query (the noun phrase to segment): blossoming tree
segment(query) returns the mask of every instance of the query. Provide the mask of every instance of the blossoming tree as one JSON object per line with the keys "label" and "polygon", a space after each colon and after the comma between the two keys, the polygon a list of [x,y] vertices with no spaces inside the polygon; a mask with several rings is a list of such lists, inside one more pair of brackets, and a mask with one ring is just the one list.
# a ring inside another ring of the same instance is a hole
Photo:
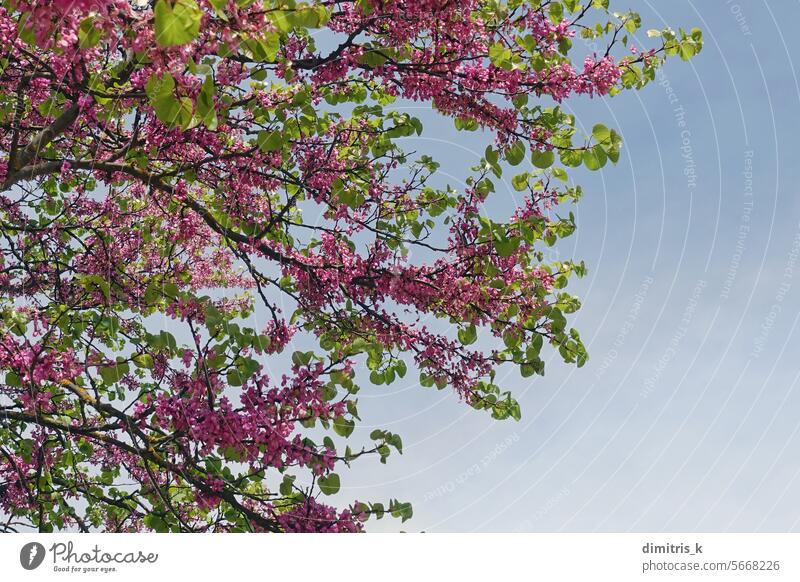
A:
{"label": "blossoming tree", "polygon": [[[403,449],[400,435],[375,429],[364,442],[353,442],[359,384],[389,384],[413,369],[423,387],[451,388],[464,403],[500,419],[520,417],[519,405],[494,380],[498,365],[517,365],[524,377],[544,373],[543,346],[553,346],[567,362],[583,365],[587,356],[578,334],[564,319],[580,305],[564,288],[572,275],[583,275],[583,264],[545,261],[543,250],[574,230],[573,216],[559,217],[553,207],[581,196],[564,168],[598,169],[619,158],[620,135],[598,123],[587,136],[559,104],[575,96],[604,96],[645,86],[668,55],[690,58],[702,48],[700,31],[648,31],[652,49],[631,48],[641,20],[635,13],[609,13],[608,0],[155,0],[3,0],[0,5],[0,512],[6,529],[129,531],[359,531],[369,517],[411,517],[409,502],[349,500],[349,507],[335,507],[324,497],[339,492],[341,469],[371,454],[382,460]],[[436,160],[403,152],[403,138],[423,134],[422,122],[402,110],[404,101],[427,104],[461,131],[483,131],[488,143],[480,163],[464,170],[464,189],[435,187]],[[523,201],[507,220],[496,221],[481,210],[505,174]],[[265,362],[282,362],[280,374],[267,373]],[[293,340],[315,349],[290,353]]]}

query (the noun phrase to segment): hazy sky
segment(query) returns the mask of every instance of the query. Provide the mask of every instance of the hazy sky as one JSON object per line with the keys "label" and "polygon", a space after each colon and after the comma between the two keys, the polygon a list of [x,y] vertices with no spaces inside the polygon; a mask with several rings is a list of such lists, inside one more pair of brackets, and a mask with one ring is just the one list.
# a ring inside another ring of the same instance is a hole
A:
{"label": "hazy sky", "polygon": [[[800,519],[800,411],[798,319],[800,312],[800,215],[797,199],[800,171],[796,141],[800,131],[800,92],[792,58],[800,55],[800,39],[792,27],[800,18],[800,4],[794,1],[718,0],[613,0],[612,8],[639,10],[646,28],[701,26],[705,35],[705,51],[690,63],[671,59],[658,81],[641,92],[569,105],[586,128],[600,121],[618,129],[626,141],[620,163],[597,173],[573,172],[586,191],[577,213],[578,232],[557,249],[560,256],[586,260],[591,273],[571,289],[582,297],[585,306],[571,322],[581,331],[592,358],[582,370],[567,366],[551,354],[545,378],[523,379],[509,371],[499,377],[501,386],[513,390],[523,406],[523,421],[498,422],[459,403],[452,393],[421,388],[408,375],[406,383],[363,390],[360,411],[365,421],[353,438],[364,437],[376,425],[402,434],[406,453],[385,465],[367,461],[343,476],[342,500],[398,498],[414,502],[415,518],[403,526],[391,520],[372,525],[370,530],[483,531],[711,531],[796,530]],[[429,111],[417,111],[427,130],[415,149],[433,152],[455,186],[485,147],[479,136],[458,134]],[[496,196],[499,212],[513,201],[513,188]],[[643,33],[636,44],[647,46]]]}

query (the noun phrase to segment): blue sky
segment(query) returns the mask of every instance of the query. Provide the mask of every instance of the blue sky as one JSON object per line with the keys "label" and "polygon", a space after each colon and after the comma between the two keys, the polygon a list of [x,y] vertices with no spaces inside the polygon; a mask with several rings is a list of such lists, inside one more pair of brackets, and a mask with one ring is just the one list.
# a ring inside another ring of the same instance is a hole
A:
{"label": "blue sky", "polygon": [[[384,465],[366,461],[343,477],[342,499],[398,498],[414,502],[415,518],[401,527],[413,531],[794,531],[800,522],[800,461],[798,317],[800,313],[800,214],[796,196],[800,178],[795,139],[800,133],[800,95],[793,57],[800,54],[800,40],[791,27],[800,17],[798,2],[617,0],[612,7],[640,11],[645,28],[700,26],[705,35],[704,53],[689,63],[671,59],[658,82],[635,94],[570,104],[584,128],[600,122],[619,129],[626,143],[620,162],[597,173],[575,172],[573,177],[586,191],[577,211],[578,233],[558,246],[558,256],[586,260],[590,275],[572,287],[585,304],[572,323],[580,330],[592,358],[582,370],[562,364],[553,353],[544,378],[523,379],[509,370],[500,373],[502,387],[513,390],[524,408],[522,422],[497,422],[460,404],[451,393],[421,389],[408,376],[406,384],[370,388],[361,394],[362,437],[375,425],[403,434],[406,453]],[[418,111],[426,127],[424,146],[439,159],[454,185],[486,146],[478,137],[458,134],[428,111]],[[495,210],[505,208],[514,195],[511,187],[498,195]],[[371,531],[397,531],[399,522],[372,524]],[[636,44],[648,46],[643,34]]]}

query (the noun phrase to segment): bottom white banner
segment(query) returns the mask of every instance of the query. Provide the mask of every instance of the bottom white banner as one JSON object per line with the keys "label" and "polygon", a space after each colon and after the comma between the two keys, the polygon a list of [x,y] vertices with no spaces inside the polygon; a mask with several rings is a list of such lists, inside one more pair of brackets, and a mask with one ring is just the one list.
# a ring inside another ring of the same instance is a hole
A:
{"label": "bottom white banner", "polygon": [[373,581],[377,579],[452,580],[475,580],[614,581],[643,580],[772,581],[800,579],[800,534],[370,534],[366,535],[232,534],[183,535],[171,534],[9,534],[0,536],[0,580],[72,580],[95,579],[139,582],[150,575],[160,580],[168,576],[239,579],[260,579]]}

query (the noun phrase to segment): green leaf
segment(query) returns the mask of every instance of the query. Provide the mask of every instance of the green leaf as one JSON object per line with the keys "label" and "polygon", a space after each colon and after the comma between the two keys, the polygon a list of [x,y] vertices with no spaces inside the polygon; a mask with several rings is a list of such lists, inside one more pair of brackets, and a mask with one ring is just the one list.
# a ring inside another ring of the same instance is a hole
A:
{"label": "green leaf", "polygon": [[155,514],[149,514],[144,517],[144,523],[147,527],[160,533],[168,532],[169,528],[168,524],[159,516]]}
{"label": "green leaf", "polygon": [[120,362],[115,365],[107,366],[100,368],[99,373],[106,385],[111,385],[119,381],[129,370],[129,366],[127,362]]}
{"label": "green leaf", "polygon": [[556,23],[560,22],[563,18],[564,14],[562,4],[556,2],[551,4],[549,10],[550,18],[551,22]]}
{"label": "green leaf", "polygon": [[531,160],[534,166],[542,169],[546,169],[552,165],[554,161],[554,154],[552,150],[543,150],[545,151],[534,150],[531,156]]}
{"label": "green leaf", "polygon": [[295,365],[300,366],[307,366],[310,362],[313,356],[313,352],[308,351],[308,352],[295,351],[292,355],[292,360]]}
{"label": "green leaf", "polygon": [[216,90],[212,75],[207,75],[197,99],[196,108],[197,115],[202,123],[212,130],[216,129],[218,123],[214,101]]}
{"label": "green leaf", "polygon": [[469,345],[475,342],[477,338],[477,329],[475,325],[471,324],[466,328],[458,331],[458,338],[460,342],[464,345]]}
{"label": "green leaf", "polygon": [[335,473],[329,473],[327,476],[319,478],[318,483],[321,490],[323,494],[328,495],[332,495],[337,493],[340,489],[340,480],[339,476]]}
{"label": "green leaf", "polygon": [[233,369],[228,372],[226,377],[227,383],[231,386],[235,387],[242,386],[246,379],[243,373],[237,369]]}
{"label": "green leaf", "polygon": [[512,178],[512,184],[513,188],[517,191],[521,191],[525,190],[528,186],[528,176],[527,172],[522,174],[516,175]]}
{"label": "green leaf", "polygon": [[134,357],[133,360],[134,364],[138,367],[148,369],[152,369],[154,366],[154,361],[151,355],[146,353],[144,354],[140,354]]}
{"label": "green leaf", "polygon": [[610,141],[611,136],[611,132],[605,125],[601,124],[595,124],[592,130],[592,134],[596,141],[601,144]]}
{"label": "green leaf", "polygon": [[164,347],[170,350],[171,352],[175,350],[177,346],[177,342],[174,336],[169,332],[163,330],[159,333],[158,340],[159,345]]}
{"label": "green leaf", "polygon": [[566,171],[562,168],[557,167],[552,169],[552,175],[559,180],[565,183],[568,181],[568,176]]}
{"label": "green leaf", "polygon": [[161,77],[152,76],[144,87],[159,120],[169,126],[185,128],[191,124],[193,113],[193,105],[191,99],[185,96],[179,98],[174,94],[175,82],[171,74],[167,72]]}
{"label": "green leaf", "polygon": [[276,32],[271,32],[266,34],[265,34],[261,41],[262,46],[264,50],[267,61],[274,61],[280,49],[280,35]]}
{"label": "green leaf", "polygon": [[506,257],[513,255],[517,250],[521,242],[521,237],[509,237],[501,236],[495,238],[494,246],[499,256]]}
{"label": "green leaf", "polygon": [[209,0],[209,2],[212,6],[217,16],[227,22],[228,18],[224,11],[227,6],[228,2],[227,0]]}
{"label": "green leaf", "polygon": [[282,482],[279,488],[280,493],[284,496],[288,496],[292,494],[293,490],[293,484],[296,478],[294,475],[284,475]]}
{"label": "green leaf", "polygon": [[258,133],[257,144],[262,152],[269,152],[281,149],[283,142],[283,138],[281,133],[277,131],[267,131],[265,130]]}
{"label": "green leaf", "polygon": [[340,436],[347,438],[353,433],[355,426],[355,421],[347,419],[341,416],[335,418],[333,422],[333,426],[334,432]]}
{"label": "green leaf", "polygon": [[680,55],[683,60],[690,60],[696,53],[695,45],[690,42],[682,42],[680,46]]}
{"label": "green leaf", "polygon": [[94,23],[94,18],[88,17],[81,21],[78,31],[79,44],[80,48],[87,49],[96,46],[100,41],[102,37],[102,29],[97,28]]}
{"label": "green leaf", "polygon": [[402,455],[403,448],[401,436],[397,434],[388,434],[387,437],[387,441],[390,445],[394,446],[397,451]]}
{"label": "green leaf", "polygon": [[488,55],[492,64],[499,68],[509,70],[513,67],[511,60],[513,51],[501,43],[496,43],[489,47]]}
{"label": "green leaf", "polygon": [[229,446],[221,450],[223,457],[227,460],[235,462],[240,462],[244,458],[241,451],[235,447]]}
{"label": "green leaf", "polygon": [[562,150],[560,153],[561,162],[565,165],[569,167],[577,167],[581,165],[582,161],[582,155],[580,151],[576,150]]}
{"label": "green leaf", "polygon": [[589,170],[596,171],[602,168],[605,164],[607,158],[604,152],[601,154],[597,149],[593,148],[594,149],[588,149],[583,152],[582,159],[584,164]]}
{"label": "green leaf", "polygon": [[523,161],[525,154],[526,148],[522,141],[516,140],[509,149],[505,153],[506,160],[513,166],[519,165]]}
{"label": "green leaf", "polygon": [[503,340],[505,344],[508,348],[513,350],[519,346],[521,342],[520,334],[514,331],[507,331],[503,336]]}
{"label": "green leaf", "polygon": [[80,452],[87,458],[91,456],[94,452],[94,447],[90,442],[83,440],[78,443],[77,447]]}
{"label": "green leaf", "polygon": [[390,505],[390,510],[393,517],[397,518],[401,518],[401,522],[405,522],[413,516],[413,511],[412,506],[409,502],[401,503],[394,500]]}
{"label": "green leaf", "polygon": [[198,36],[203,12],[194,0],[176,0],[172,3],[167,0],[157,0],[154,11],[156,40],[159,45],[163,47],[177,46],[189,43]]}
{"label": "green leaf", "polygon": [[20,442],[20,454],[25,462],[28,463],[32,460],[33,443],[33,439],[22,439]]}
{"label": "green leaf", "polygon": [[274,62],[280,47],[280,35],[276,32],[268,32],[259,38],[250,38],[242,41],[242,47],[249,52],[254,60],[262,62]]}

